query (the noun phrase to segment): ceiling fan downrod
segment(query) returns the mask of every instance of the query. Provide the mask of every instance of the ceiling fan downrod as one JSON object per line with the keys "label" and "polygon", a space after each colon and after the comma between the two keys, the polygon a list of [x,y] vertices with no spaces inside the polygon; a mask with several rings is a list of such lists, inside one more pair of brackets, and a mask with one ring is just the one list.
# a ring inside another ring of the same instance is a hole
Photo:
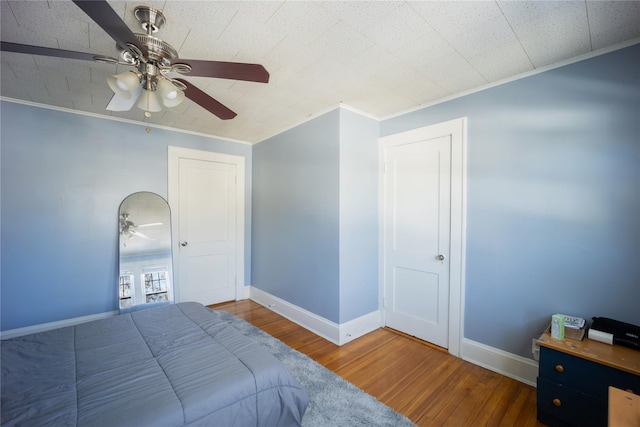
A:
{"label": "ceiling fan downrod", "polygon": [[166,23],[166,19],[164,15],[160,10],[153,8],[145,6],[139,6],[134,9],[134,14],[137,20],[141,23],[142,27],[147,33],[149,35],[158,32],[161,27]]}

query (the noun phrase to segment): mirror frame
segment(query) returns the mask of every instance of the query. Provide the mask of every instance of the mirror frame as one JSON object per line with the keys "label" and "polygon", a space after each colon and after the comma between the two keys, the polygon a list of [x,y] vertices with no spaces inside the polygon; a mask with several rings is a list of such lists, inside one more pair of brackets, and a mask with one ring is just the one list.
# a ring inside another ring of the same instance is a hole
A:
{"label": "mirror frame", "polygon": [[124,198],[118,207],[118,282],[117,291],[119,312],[124,313],[174,303],[175,299],[173,280],[173,251],[171,227],[171,209],[165,198],[153,192],[141,191],[130,194]]}

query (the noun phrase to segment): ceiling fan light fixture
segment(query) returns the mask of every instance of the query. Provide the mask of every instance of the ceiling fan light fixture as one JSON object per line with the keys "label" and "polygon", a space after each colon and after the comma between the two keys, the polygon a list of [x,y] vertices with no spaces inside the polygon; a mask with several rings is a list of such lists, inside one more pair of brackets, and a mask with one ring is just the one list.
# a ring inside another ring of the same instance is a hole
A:
{"label": "ceiling fan light fixture", "polygon": [[157,112],[161,111],[161,104],[158,96],[156,92],[151,90],[143,89],[137,104],[138,108],[147,112]]}
{"label": "ceiling fan light fixture", "polygon": [[140,84],[140,76],[134,71],[126,71],[119,74],[108,76],[107,82],[112,91],[124,99],[130,99],[132,95]]}
{"label": "ceiling fan light fixture", "polygon": [[185,97],[184,92],[177,87],[170,81],[164,78],[159,78],[157,82],[157,91],[160,96],[162,100],[163,105],[170,108],[178,105],[184,101]]}

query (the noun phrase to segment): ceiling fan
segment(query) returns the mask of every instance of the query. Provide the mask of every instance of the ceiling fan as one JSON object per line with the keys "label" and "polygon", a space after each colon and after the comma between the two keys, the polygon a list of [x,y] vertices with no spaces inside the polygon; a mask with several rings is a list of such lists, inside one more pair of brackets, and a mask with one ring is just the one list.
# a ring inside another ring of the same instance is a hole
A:
{"label": "ceiling fan", "polygon": [[[121,213],[119,221],[119,229],[120,235],[128,239],[132,237],[139,237],[145,240],[155,240],[155,239],[140,232],[136,229],[155,226],[159,226],[163,224],[162,222],[144,224],[136,226],[134,222],[129,219],[129,213]],[[126,246],[126,242],[122,244]]]}
{"label": "ceiling fan", "polygon": [[133,33],[105,0],[71,0],[115,40],[120,53],[118,58],[88,53],[1,41],[1,51],[101,62],[135,67],[135,69],[111,76],[106,81],[115,94],[106,109],[114,111],[128,111],[135,104],[144,111],[147,118],[155,111],[161,111],[161,102],[166,107],[173,107],[188,98],[223,120],[235,118],[236,113],[198,88],[183,79],[169,77],[170,73],[188,74],[192,76],[230,79],[265,83],[269,82],[269,74],[262,65],[256,64],[186,59],[180,59],[176,51],[171,45],[152,35],[158,31],[167,20],[161,11],[147,6],[139,6],[134,9],[134,14],[147,34]]}

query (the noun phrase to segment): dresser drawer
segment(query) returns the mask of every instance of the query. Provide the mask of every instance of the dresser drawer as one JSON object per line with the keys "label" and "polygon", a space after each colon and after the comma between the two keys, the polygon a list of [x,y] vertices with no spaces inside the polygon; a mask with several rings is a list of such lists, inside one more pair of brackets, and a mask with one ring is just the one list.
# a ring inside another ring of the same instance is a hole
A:
{"label": "dresser drawer", "polygon": [[553,383],[564,385],[600,400],[606,401],[608,396],[608,386],[614,386],[623,390],[631,390],[636,394],[640,394],[640,377],[635,375],[577,357],[545,347],[541,347],[539,370],[539,376]]}
{"label": "dresser drawer", "polygon": [[538,377],[537,384],[537,397],[538,419],[548,419],[551,417],[560,421],[558,424],[549,424],[552,425],[570,425],[582,427],[607,427],[607,401],[593,398],[592,396],[586,395],[566,386],[554,383]]}

